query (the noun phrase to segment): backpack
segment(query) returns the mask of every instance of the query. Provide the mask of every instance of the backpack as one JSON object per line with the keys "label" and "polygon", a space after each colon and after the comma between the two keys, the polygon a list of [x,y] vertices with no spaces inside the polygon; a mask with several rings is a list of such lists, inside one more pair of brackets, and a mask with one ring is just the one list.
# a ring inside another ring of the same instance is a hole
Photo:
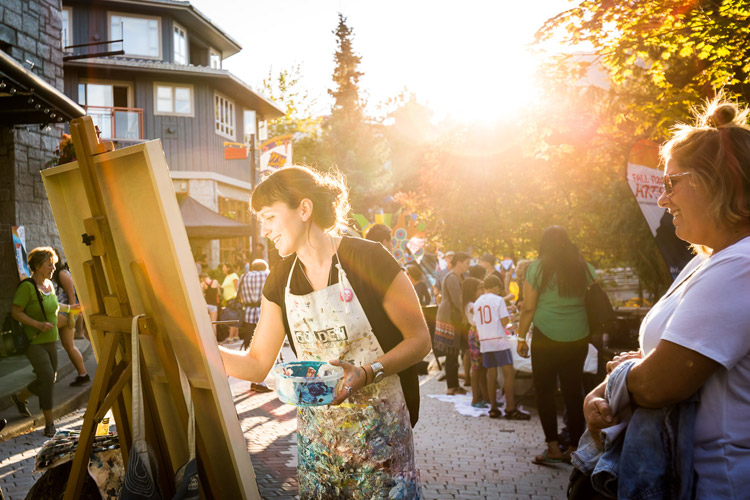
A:
{"label": "backpack", "polygon": [[2,329],[3,333],[10,334],[13,344],[13,348],[8,352],[12,352],[22,354],[28,346],[25,344],[28,340],[22,325],[19,321],[12,317],[12,313],[8,312],[5,317],[3,322]]}
{"label": "backpack", "polygon": [[[12,313],[7,313],[3,326],[3,331],[11,331],[14,343],[16,354],[24,354],[30,345],[32,341],[40,332],[39,330],[31,339],[26,335],[23,325],[19,321],[12,317]],[[17,289],[25,282],[30,282],[34,287],[40,307],[46,319],[46,311],[44,307],[41,295],[36,285],[36,282],[31,278],[26,278],[18,284]]]}

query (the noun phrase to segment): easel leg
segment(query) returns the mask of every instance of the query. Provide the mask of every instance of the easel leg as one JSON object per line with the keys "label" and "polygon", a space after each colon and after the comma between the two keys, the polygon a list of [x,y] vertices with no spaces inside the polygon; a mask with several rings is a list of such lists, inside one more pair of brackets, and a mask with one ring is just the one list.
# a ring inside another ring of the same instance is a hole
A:
{"label": "easel leg", "polygon": [[119,345],[120,333],[110,333],[104,336],[104,354],[95,375],[87,408],[85,414],[79,440],[63,500],[76,500],[80,497],[94,439],[96,423],[93,418],[98,413],[99,406],[106,396],[112,369],[115,364],[115,355]]}

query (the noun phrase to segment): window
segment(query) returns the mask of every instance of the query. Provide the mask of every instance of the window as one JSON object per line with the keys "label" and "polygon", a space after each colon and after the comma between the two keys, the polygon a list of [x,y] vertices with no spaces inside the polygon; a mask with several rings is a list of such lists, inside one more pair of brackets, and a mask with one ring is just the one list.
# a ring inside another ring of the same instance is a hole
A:
{"label": "window", "polygon": [[255,140],[258,140],[257,134],[256,123],[256,111],[252,110],[244,110],[243,113],[244,135],[244,143],[249,144],[251,143],[251,136],[255,135]]}
{"label": "window", "polygon": [[129,84],[124,82],[108,82],[104,81],[92,82],[83,81],[78,84],[78,103],[85,108],[86,114],[91,117],[101,133],[101,138],[137,139],[142,138],[140,123],[141,111],[129,107],[131,103],[132,90]]}
{"label": "window", "polygon": [[268,126],[267,121],[263,120],[258,123],[258,140],[260,141],[264,141],[268,139]]}
{"label": "window", "polygon": [[176,84],[154,83],[155,105],[155,115],[176,115],[193,116],[192,106],[193,96],[193,89],[192,85],[180,85]]}
{"label": "window", "polygon": [[[218,211],[220,214],[246,224],[251,224],[250,208],[249,202],[236,200],[219,196],[218,199]],[[251,255],[252,251],[249,237],[240,238],[220,239],[220,262],[234,262],[239,252],[243,253],[247,256]],[[245,270],[236,270],[239,275]]]}
{"label": "window", "polygon": [[235,128],[234,103],[226,98],[217,93],[215,95],[215,109],[216,133],[227,138],[234,140],[235,136]]}
{"label": "window", "polygon": [[[62,9],[62,32],[61,41],[63,50],[65,51],[65,47],[73,45],[72,28],[72,9],[68,7]],[[65,52],[71,51],[73,49],[69,49]]]}
{"label": "window", "polygon": [[188,51],[187,36],[184,29],[175,23],[173,27],[174,53],[174,64],[188,64]]}
{"label": "window", "polygon": [[138,56],[157,59],[161,58],[160,31],[160,22],[159,18],[144,17],[136,17],[117,14],[110,14],[110,40],[116,40],[123,39],[124,42],[112,44],[112,50],[124,50],[125,54],[129,56]]}
{"label": "window", "polygon": [[221,56],[217,51],[213,49],[209,49],[209,67],[219,69],[221,69],[222,65],[222,61]]}

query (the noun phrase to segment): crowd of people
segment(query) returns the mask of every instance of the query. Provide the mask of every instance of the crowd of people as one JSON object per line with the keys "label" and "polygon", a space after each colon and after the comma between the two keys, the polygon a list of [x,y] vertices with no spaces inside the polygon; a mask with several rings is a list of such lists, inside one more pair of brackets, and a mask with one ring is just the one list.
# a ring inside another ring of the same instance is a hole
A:
{"label": "crowd of people", "polygon": [[[228,375],[251,381],[258,390],[274,363],[286,338],[300,360],[327,361],[344,369],[343,383],[331,405],[297,409],[300,498],[333,497],[355,482],[363,498],[380,497],[399,490],[402,499],[423,497],[414,457],[412,430],[419,417],[419,385],[414,367],[433,349],[444,360],[446,395],[467,394],[458,374],[461,364],[474,407],[487,409],[490,419],[530,420],[514,393],[514,360],[530,357],[538,414],[546,445],[539,455],[529,458],[536,464],[574,463],[568,498],[691,498],[746,498],[744,479],[750,475],[750,428],[745,423],[750,397],[750,316],[745,297],[750,285],[750,127],[746,126],[748,111],[726,102],[714,102],[694,126],[681,125],[661,152],[665,163],[664,190],[658,201],[673,217],[677,236],[693,245],[697,254],[642,321],[639,351],[619,354],[607,366],[607,378],[585,396],[582,371],[591,336],[585,296],[597,275],[563,227],[550,225],[542,234],[534,262],[451,251],[403,267],[392,257],[392,234],[387,225],[373,224],[363,239],[341,235],[348,209],[347,188],[340,178],[303,167],[288,167],[272,173],[254,190],[250,204],[261,223],[263,236],[273,242],[282,258],[270,268],[266,259],[223,264],[221,282],[202,271],[199,276],[211,320],[229,333],[219,349]],[[30,343],[26,354],[38,378],[11,398],[21,414],[30,416],[27,400],[36,394],[46,421],[44,435],[55,435],[52,407],[59,339],[78,372],[74,385],[90,382],[73,340],[77,301],[69,274],[52,248],[39,246],[28,254],[32,276],[17,287],[11,315],[23,325]],[[568,442],[560,442],[555,395],[561,389]],[[422,308],[437,306],[433,343]],[[497,401],[501,373],[504,407]],[[387,443],[374,456],[373,443]],[[227,349],[241,340],[241,349]]]}

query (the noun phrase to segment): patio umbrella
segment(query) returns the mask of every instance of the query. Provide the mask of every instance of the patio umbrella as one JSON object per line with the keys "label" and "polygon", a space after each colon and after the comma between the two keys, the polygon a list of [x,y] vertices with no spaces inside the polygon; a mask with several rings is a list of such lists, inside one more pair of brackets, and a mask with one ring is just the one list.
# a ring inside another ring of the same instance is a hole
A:
{"label": "patio umbrella", "polygon": [[186,196],[180,203],[180,208],[182,216],[186,229],[188,237],[195,239],[221,239],[243,237],[252,235],[252,226],[229,218],[221,215],[208,208],[189,196]]}

